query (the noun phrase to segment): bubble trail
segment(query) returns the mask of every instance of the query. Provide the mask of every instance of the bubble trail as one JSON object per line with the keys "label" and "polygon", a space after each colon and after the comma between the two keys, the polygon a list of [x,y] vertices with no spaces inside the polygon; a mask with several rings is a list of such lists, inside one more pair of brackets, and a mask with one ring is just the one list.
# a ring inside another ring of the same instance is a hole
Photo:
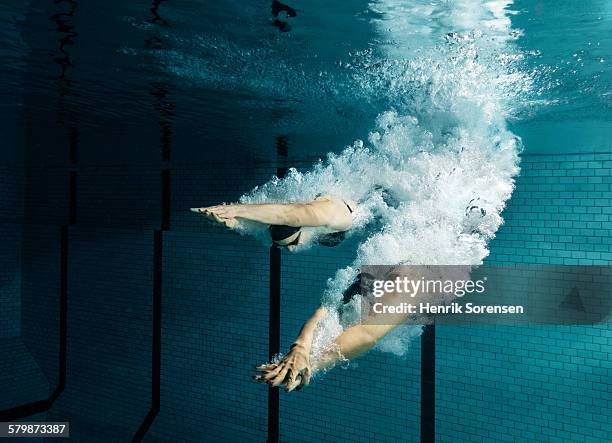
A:
{"label": "bubble trail", "polygon": [[[488,254],[487,244],[503,222],[501,213],[514,188],[514,179],[519,171],[520,139],[508,130],[507,123],[520,106],[533,83],[531,76],[521,71],[522,55],[512,43],[520,33],[512,29],[508,9],[510,1],[481,1],[467,0],[447,2],[383,0],[369,4],[377,18],[372,22],[380,39],[375,49],[356,55],[349,68],[360,97],[385,106],[376,120],[367,142],[357,141],[338,154],[331,153],[305,173],[292,169],[284,179],[274,179],[241,197],[242,203],[307,201],[322,193],[359,201],[353,232],[364,235],[351,265],[338,271],[328,282],[322,302],[333,308],[342,304],[342,293],[354,280],[362,265],[391,264],[480,264]],[[381,350],[403,354],[412,338],[420,334],[420,327],[404,325],[378,345]],[[331,315],[319,329],[313,348],[322,350],[347,324]]]}

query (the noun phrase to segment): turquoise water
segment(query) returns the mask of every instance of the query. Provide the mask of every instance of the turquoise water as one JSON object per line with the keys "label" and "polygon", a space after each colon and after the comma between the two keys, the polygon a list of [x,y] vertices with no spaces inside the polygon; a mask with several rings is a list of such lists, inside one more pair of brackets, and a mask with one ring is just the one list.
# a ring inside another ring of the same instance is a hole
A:
{"label": "turquoise water", "polygon": [[[140,11],[150,9],[149,2],[135,2],[109,11],[96,7],[74,14],[73,23],[79,25],[77,37],[48,18],[60,9],[70,12],[71,4],[64,2],[60,8],[30,7],[21,2],[8,2],[0,12],[7,29],[4,51],[7,62],[1,69],[6,80],[1,92],[10,102],[22,102],[24,86],[33,102],[45,111],[58,86],[55,80],[63,57],[54,31],[75,41],[63,48],[71,57],[66,76],[70,81],[72,72],[78,73],[65,96],[67,105],[81,106],[79,119],[85,126],[122,120],[126,134],[143,123],[139,110],[148,105],[150,81],[164,82],[173,92],[182,109],[172,118],[185,123],[181,133],[191,133],[212,143],[226,143],[231,132],[232,144],[256,157],[269,158],[277,133],[291,134],[293,147],[289,156],[306,157],[324,151],[338,151],[357,138],[366,139],[385,101],[366,100],[355,91],[353,65],[364,51],[379,51],[383,38],[374,24],[386,20],[379,7],[383,2],[361,1],[334,3],[315,1],[295,6],[298,16],[283,19],[291,29],[284,33],[272,24],[269,1],[250,2],[226,1],[216,3],[214,8],[199,1],[186,2],[179,7],[164,3],[164,24],[142,17]],[[519,1],[507,4],[507,15],[518,38],[514,43],[525,54],[524,71],[533,71],[536,85],[531,104],[508,123],[524,139],[526,152],[609,151],[612,70],[610,65],[612,17],[610,2],[605,0]],[[443,40],[436,16],[401,10],[401,2],[384,2],[411,25],[398,30],[403,36],[398,46],[415,50]],[[442,5],[446,2],[415,2],[419,5]],[[238,123],[242,131],[231,131]],[[27,82],[21,82],[27,69]]]}
{"label": "turquoise water", "polygon": [[[356,138],[365,138],[380,110],[385,104],[381,93],[379,101],[367,100],[356,91],[353,79],[362,51],[377,51],[387,43],[413,52],[443,41],[438,13],[430,16],[422,11],[431,5],[441,9],[445,2],[416,2],[413,10],[404,7],[402,2],[353,2],[333,5],[317,1],[297,6],[298,17],[286,19],[291,31],[271,33],[269,20],[259,14],[260,9],[226,2],[216,11],[202,11],[203,21],[196,25],[183,16],[172,18],[186,21],[180,30],[169,30],[170,38],[174,37],[175,46],[159,54],[163,66],[196,89],[207,88],[233,93],[245,115],[243,121],[255,136],[266,136],[265,128],[252,127],[253,114],[262,112],[272,118],[271,130],[291,134],[294,144],[302,155],[319,152],[322,144],[328,150],[336,152]],[[511,127],[523,139],[527,153],[578,152],[609,150],[608,134],[611,128],[611,105],[610,90],[612,71],[610,64],[612,17],[610,3],[604,0],[570,2],[518,1],[506,5],[506,14],[510,19],[516,47],[525,55],[522,69],[533,74],[534,88],[529,94],[530,103],[508,121]],[[394,34],[395,42],[385,42],[375,23],[383,23]],[[390,10],[381,13],[381,5]],[[456,9],[463,8],[460,1]]]}
{"label": "turquoise water", "polygon": [[524,31],[518,42],[521,48],[536,55],[529,61],[540,73],[540,81],[544,88],[540,96],[544,103],[513,124],[514,130],[523,137],[527,151],[544,153],[610,151],[610,137],[612,126],[612,4],[605,0],[588,0],[579,2],[567,0],[563,1],[518,1],[510,8],[517,12],[512,17],[513,25]]}

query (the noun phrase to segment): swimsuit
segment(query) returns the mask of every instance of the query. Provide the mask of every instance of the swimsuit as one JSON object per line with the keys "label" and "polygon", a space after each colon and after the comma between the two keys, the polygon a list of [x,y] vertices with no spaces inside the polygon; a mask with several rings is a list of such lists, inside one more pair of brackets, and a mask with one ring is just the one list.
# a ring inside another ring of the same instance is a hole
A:
{"label": "swimsuit", "polygon": [[[298,233],[301,231],[301,227],[295,227],[284,225],[271,225],[269,228],[270,234],[273,242],[283,246],[298,245],[300,235],[299,233],[291,243],[281,243],[285,240]],[[340,231],[331,233],[318,235],[316,241],[318,243],[324,246],[332,247],[337,245],[345,239],[346,235],[346,231]],[[353,211],[349,205],[343,200],[344,204],[352,215]]]}

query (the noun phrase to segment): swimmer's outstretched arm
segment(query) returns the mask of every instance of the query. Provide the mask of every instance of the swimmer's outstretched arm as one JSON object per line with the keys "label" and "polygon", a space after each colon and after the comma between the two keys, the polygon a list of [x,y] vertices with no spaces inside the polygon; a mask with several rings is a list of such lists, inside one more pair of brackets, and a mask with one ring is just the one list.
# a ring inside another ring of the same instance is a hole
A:
{"label": "swimmer's outstretched arm", "polygon": [[319,360],[312,365],[312,371],[315,372],[332,368],[337,364],[346,360],[351,360],[359,356],[368,351],[377,344],[380,340],[403,322],[404,320],[397,323],[380,325],[378,324],[358,324],[347,329],[339,336],[335,340],[333,345],[323,354]]}
{"label": "swimmer's outstretched arm", "polygon": [[[296,388],[300,389],[308,384],[313,373],[322,370],[330,369],[338,363],[358,357],[372,348],[385,336],[398,326],[406,321],[409,316],[408,314],[390,314],[386,313],[383,322],[375,316],[370,317],[366,322],[348,328],[339,336],[335,340],[332,346],[315,362],[311,363],[309,359],[310,347],[293,349],[280,362],[266,365],[262,365],[257,368],[263,374],[254,378],[257,380],[275,386],[285,385],[285,391],[290,392]],[[307,343],[311,345],[313,332],[317,324],[327,313],[324,308],[320,308],[306,324],[310,332],[307,336]],[[401,302],[401,295],[396,293],[390,293],[382,299],[387,305],[395,305]],[[309,354],[304,354],[307,350]]]}
{"label": "swimmer's outstretched arm", "polygon": [[331,229],[344,230],[348,229],[353,221],[344,208],[343,203],[330,198],[322,198],[307,203],[289,204],[240,204],[222,205],[191,209],[195,212],[202,213],[210,220],[230,228],[236,227],[237,219],[248,220],[270,225],[283,225],[295,227],[327,227]]}
{"label": "swimmer's outstretched arm", "polygon": [[289,392],[297,388],[298,390],[309,384],[312,373],[310,361],[310,355],[314,333],[316,326],[328,313],[321,305],[302,327],[298,336],[287,354],[280,361],[276,363],[261,365],[255,368],[263,373],[253,378],[256,380],[274,386],[278,386],[284,383],[286,384],[285,390]]}
{"label": "swimmer's outstretched arm", "polygon": [[[390,313],[371,315],[365,322],[353,326],[347,329],[335,339],[334,343],[321,357],[318,361],[313,363],[313,372],[328,369],[345,360],[351,360],[359,356],[368,351],[373,347],[383,338],[398,326],[404,323],[410,318],[411,314],[403,313],[392,314]],[[404,299],[402,294],[395,292],[390,292],[379,300],[385,305],[390,306],[399,305]],[[422,296],[422,294],[413,297],[413,303],[417,303]],[[397,275],[391,274],[387,278],[394,280]]]}
{"label": "swimmer's outstretched arm", "polygon": [[333,345],[314,363],[310,362],[310,353],[314,330],[319,321],[328,314],[322,306],[308,321],[304,326],[300,335],[289,352],[280,362],[261,365],[255,368],[263,374],[254,377],[255,380],[274,386],[285,385],[285,391],[290,392],[308,385],[312,374],[318,371],[329,369],[341,362],[355,358],[371,349],[381,339],[405,320],[405,316],[398,315],[394,318],[386,318],[385,322],[390,323],[385,325],[363,323],[349,328],[336,338]]}

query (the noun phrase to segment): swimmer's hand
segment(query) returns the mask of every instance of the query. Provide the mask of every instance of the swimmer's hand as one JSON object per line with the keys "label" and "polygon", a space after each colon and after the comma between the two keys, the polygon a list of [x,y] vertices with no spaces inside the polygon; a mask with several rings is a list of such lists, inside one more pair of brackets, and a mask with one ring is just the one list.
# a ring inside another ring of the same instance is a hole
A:
{"label": "swimmer's hand", "polygon": [[285,391],[290,392],[296,389],[299,390],[308,385],[310,381],[312,373],[312,369],[309,358],[310,350],[306,345],[296,343],[291,348],[289,352],[278,363],[264,364],[255,368],[262,373],[252,378],[257,381],[277,387],[285,384]]}
{"label": "swimmer's hand", "polygon": [[231,229],[235,228],[239,222],[236,219],[240,211],[240,205],[218,205],[216,206],[197,208],[191,208],[192,213],[193,212],[199,213],[205,216],[207,220],[215,224],[221,225]]}

